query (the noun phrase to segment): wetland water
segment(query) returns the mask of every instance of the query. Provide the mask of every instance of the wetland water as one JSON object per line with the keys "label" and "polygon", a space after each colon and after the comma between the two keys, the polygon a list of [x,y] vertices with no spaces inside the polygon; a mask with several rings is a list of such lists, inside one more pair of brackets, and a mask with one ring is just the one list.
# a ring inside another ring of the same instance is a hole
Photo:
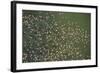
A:
{"label": "wetland water", "polygon": [[82,60],[86,60],[91,59],[91,47],[90,43],[91,43],[90,39],[91,35],[90,31],[91,23],[91,15],[88,13],[82,13],[66,12],[62,12],[44,11],[37,11],[23,10],[22,17],[23,35],[23,46],[22,57],[22,61],[23,63],[34,62],[38,62],[55,61],[59,61]]}

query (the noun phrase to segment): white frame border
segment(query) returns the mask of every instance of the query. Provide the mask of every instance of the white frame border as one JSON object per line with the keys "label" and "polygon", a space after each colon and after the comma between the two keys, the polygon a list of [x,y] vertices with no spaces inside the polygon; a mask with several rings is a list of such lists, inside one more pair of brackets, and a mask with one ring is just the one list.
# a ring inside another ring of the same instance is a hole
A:
{"label": "white frame border", "polygon": [[[96,36],[95,37],[96,33],[96,24],[95,26],[96,20],[95,21],[96,17],[96,9],[92,8],[73,7],[61,6],[51,6],[41,5],[31,4],[33,5],[29,4],[31,5],[25,4],[17,4],[16,7],[17,7],[16,12],[16,16],[17,14],[16,19],[16,26],[17,28],[16,35],[17,33],[16,37],[17,35],[16,40],[17,38],[16,44],[17,42],[16,49],[16,67],[17,65],[16,69],[18,70],[27,69],[33,69],[46,68],[61,67],[67,67],[80,66],[95,65],[96,65],[96,47],[95,42],[96,44],[96,38],[95,40]],[[22,12],[23,8],[25,10],[35,10],[50,11],[58,11],[62,12],[60,11],[65,12],[78,12],[87,13],[91,13],[91,60],[84,60],[78,61],[80,60],[74,61],[67,61],[51,62],[47,62],[31,63],[22,63]]]}

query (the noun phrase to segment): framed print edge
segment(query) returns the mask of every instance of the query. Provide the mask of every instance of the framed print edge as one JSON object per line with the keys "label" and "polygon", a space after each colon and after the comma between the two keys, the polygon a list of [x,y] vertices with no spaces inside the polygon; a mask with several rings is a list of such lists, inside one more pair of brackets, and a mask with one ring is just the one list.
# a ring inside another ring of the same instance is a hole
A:
{"label": "framed print edge", "polygon": [[[67,69],[80,68],[96,67],[98,66],[98,57],[97,53],[98,55],[97,51],[98,53],[97,47],[98,49],[98,41],[97,43],[98,37],[97,38],[98,34],[97,36],[98,33],[97,26],[98,28],[97,23],[98,25],[97,21],[98,23],[98,7],[96,6],[80,5],[75,5],[71,4],[73,5],[70,4],[66,5],[68,4],[63,4],[49,3],[35,2],[28,2],[24,1],[26,2],[22,1],[12,1],[11,4],[11,71],[14,72],[30,71],[34,71],[47,70],[63,69]],[[91,8],[95,8],[96,10],[96,16],[95,14],[96,18],[96,24],[95,22],[96,26],[96,60],[95,58],[96,62],[95,60],[95,65],[89,65],[81,66],[77,66],[63,67],[59,67],[45,68],[31,69],[23,69],[17,70],[17,65],[16,67],[17,64],[16,59],[17,61],[16,52],[17,52],[16,49],[17,49],[16,46],[17,43],[16,42],[17,38],[16,40],[16,31],[17,33],[16,29],[17,31],[16,25],[17,27],[16,23],[17,25],[16,20],[17,16],[16,15],[17,4],[34,4],[38,5],[36,4],[41,5],[48,5],[59,6],[63,6],[76,7],[80,7]]]}
{"label": "framed print edge", "polygon": [[94,7],[96,8],[96,67],[98,67],[98,6]]}
{"label": "framed print edge", "polygon": [[16,2],[12,1],[11,4],[11,70],[12,72],[16,72]]}

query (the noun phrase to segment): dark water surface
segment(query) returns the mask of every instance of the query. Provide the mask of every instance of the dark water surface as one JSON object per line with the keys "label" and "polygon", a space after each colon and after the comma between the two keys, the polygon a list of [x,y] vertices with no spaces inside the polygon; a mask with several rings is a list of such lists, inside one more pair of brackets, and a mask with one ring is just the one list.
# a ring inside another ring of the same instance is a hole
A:
{"label": "dark water surface", "polygon": [[22,61],[23,63],[32,62],[41,62],[52,61],[56,61],[79,60],[86,60],[91,59],[91,51],[90,38],[91,30],[90,32],[91,22],[90,24],[91,15],[88,13],[81,13],[63,12],[57,12],[41,11],[37,11],[23,10],[22,18],[23,34],[23,42]]}

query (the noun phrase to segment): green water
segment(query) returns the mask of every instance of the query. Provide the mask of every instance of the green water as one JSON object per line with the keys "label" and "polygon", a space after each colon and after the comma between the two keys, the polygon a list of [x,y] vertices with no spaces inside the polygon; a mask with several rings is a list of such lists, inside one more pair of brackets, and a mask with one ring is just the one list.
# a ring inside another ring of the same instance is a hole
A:
{"label": "green water", "polygon": [[23,56],[22,54],[23,59],[23,63],[32,62],[37,62],[54,61],[63,61],[72,60],[84,60],[91,59],[91,54],[90,36],[90,23],[91,15],[88,13],[82,13],[66,12],[62,12],[38,11],[23,10],[22,22],[23,28]]}

